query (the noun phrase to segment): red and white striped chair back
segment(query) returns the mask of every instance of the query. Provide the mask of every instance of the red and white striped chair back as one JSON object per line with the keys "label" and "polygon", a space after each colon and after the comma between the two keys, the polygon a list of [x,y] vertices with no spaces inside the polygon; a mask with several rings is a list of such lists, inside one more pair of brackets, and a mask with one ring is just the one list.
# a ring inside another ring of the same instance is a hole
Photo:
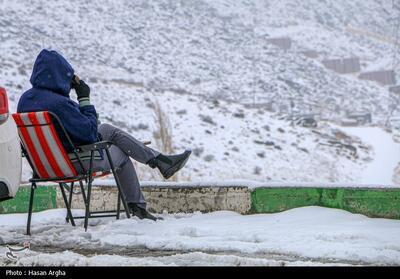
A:
{"label": "red and white striped chair back", "polygon": [[17,125],[20,138],[36,173],[41,179],[50,179],[68,177],[73,177],[78,175],[56,131],[50,113],[46,111],[39,112],[17,113],[12,115]]}

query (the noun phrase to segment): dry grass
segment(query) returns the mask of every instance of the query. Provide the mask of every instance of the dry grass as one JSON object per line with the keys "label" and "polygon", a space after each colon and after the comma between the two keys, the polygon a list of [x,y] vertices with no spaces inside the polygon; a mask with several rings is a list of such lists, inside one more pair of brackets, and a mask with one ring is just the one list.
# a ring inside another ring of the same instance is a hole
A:
{"label": "dry grass", "polygon": [[400,185],[400,162],[395,168],[393,173],[392,182],[396,184],[396,185]]}
{"label": "dry grass", "polygon": [[[164,154],[174,154],[175,151],[173,147],[172,130],[172,126],[168,116],[163,110],[160,105],[158,101],[154,101],[152,106],[154,111],[154,120],[156,125],[156,129],[153,133],[156,143],[158,150]],[[178,179],[177,175],[175,175],[168,180],[177,181]]]}
{"label": "dry grass", "polygon": [[173,143],[172,136],[172,127],[169,119],[166,113],[162,109],[158,101],[153,102],[154,116],[154,120],[156,125],[156,129],[153,134],[156,141],[157,146],[162,153],[166,154],[170,154],[174,153]]}

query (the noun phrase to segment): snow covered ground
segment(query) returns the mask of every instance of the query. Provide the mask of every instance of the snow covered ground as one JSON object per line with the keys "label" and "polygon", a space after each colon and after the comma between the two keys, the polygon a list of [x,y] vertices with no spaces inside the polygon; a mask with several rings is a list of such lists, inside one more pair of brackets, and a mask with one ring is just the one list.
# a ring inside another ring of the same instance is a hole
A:
{"label": "snow covered ground", "polygon": [[[26,214],[0,215],[0,265],[160,265],[283,265],[400,265],[400,220],[374,219],[340,210],[317,207],[305,207],[274,214],[263,214],[243,216],[233,212],[223,211],[204,214],[199,213],[167,215],[163,213],[164,220],[156,222],[134,218],[118,220],[112,219],[91,220],[89,230],[85,233],[80,220],[75,228],[64,222],[65,210],[59,209],[46,211],[34,214],[33,220],[32,237],[24,235],[25,230]],[[27,240],[31,242],[31,251],[19,254],[19,259],[15,262],[5,258],[6,244],[17,247]]]}
{"label": "snow covered ground", "polygon": [[373,146],[375,155],[373,161],[366,165],[366,167],[362,174],[360,183],[365,183],[378,184],[380,183],[388,185],[393,184],[393,176],[395,168],[398,167],[400,155],[400,144],[395,142],[391,134],[378,127],[341,127],[341,130],[352,135],[358,136],[365,143]]}

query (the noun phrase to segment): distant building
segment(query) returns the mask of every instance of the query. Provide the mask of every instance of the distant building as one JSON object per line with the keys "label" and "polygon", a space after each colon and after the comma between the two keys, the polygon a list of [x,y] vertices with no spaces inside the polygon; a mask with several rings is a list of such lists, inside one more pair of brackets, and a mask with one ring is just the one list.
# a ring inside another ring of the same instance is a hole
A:
{"label": "distant building", "polygon": [[296,124],[301,126],[309,128],[313,128],[317,127],[317,121],[312,117],[304,117],[306,118],[301,118]]}
{"label": "distant building", "polygon": [[272,102],[264,103],[256,103],[253,102],[249,103],[244,103],[244,107],[248,108],[252,108],[265,109],[267,111],[274,112],[274,104]]}
{"label": "distant building", "polygon": [[347,120],[355,120],[358,126],[359,125],[364,125],[369,124],[372,122],[372,118],[371,113],[367,112],[359,112],[357,113],[352,113],[347,115]]}
{"label": "distant building", "polygon": [[305,51],[304,51],[299,52],[309,58],[318,58],[319,54],[317,51],[313,50],[307,50]]}
{"label": "distant building", "polygon": [[268,42],[275,45],[284,50],[287,50],[291,48],[292,42],[291,38],[287,37],[283,37],[279,38],[273,38],[267,39],[267,43]]}
{"label": "distant building", "polygon": [[374,71],[361,73],[358,78],[364,80],[369,80],[377,82],[382,85],[395,85],[396,83],[395,72],[392,70],[384,70],[380,71]]}
{"label": "distant building", "polygon": [[291,114],[287,116],[286,119],[297,125],[305,127],[313,127],[311,128],[317,127],[317,125],[316,114]]}
{"label": "distant building", "polygon": [[341,120],[341,125],[344,126],[358,126],[358,121],[355,119],[350,119],[346,118]]}
{"label": "distant building", "polygon": [[360,66],[360,61],[358,57],[351,57],[353,58],[333,59],[326,59],[322,61],[322,63],[325,67],[338,73],[341,74],[355,73],[360,71],[361,67]]}
{"label": "distant building", "polygon": [[399,129],[400,131],[400,117],[398,116],[396,116],[392,117],[394,116],[390,117],[389,122],[389,128],[392,129]]}
{"label": "distant building", "polygon": [[389,91],[396,94],[400,94],[400,85],[397,85],[389,87]]}

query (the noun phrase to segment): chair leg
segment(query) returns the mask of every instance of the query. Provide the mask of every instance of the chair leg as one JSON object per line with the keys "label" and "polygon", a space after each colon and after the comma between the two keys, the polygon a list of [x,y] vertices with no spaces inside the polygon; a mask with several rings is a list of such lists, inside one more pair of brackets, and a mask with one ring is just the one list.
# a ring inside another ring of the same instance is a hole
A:
{"label": "chair leg", "polygon": [[27,228],[27,235],[31,235],[30,229],[31,223],[32,212],[33,208],[34,194],[36,188],[36,184],[34,183],[33,182],[31,186],[30,197],[28,213]]}
{"label": "chair leg", "polygon": [[64,183],[59,183],[59,184],[63,198],[65,205],[67,209],[67,215],[71,221],[72,226],[75,226],[74,218],[73,218],[70,208],[65,191],[64,187]]}
{"label": "chair leg", "polygon": [[118,197],[117,206],[117,210],[116,219],[120,219],[120,215],[121,203],[121,196],[119,192],[118,193]]}
{"label": "chair leg", "polygon": [[91,151],[91,155],[90,160],[88,175],[88,186],[86,200],[86,204],[85,202],[86,207],[84,225],[85,231],[87,231],[89,215],[90,215],[90,204],[91,194],[92,180],[93,182],[92,174],[92,170],[94,155],[94,151]]}
{"label": "chair leg", "polygon": [[85,218],[84,225],[85,231],[87,231],[89,215],[90,215],[90,206],[91,192],[92,184],[92,180],[90,177],[88,184],[88,189],[86,200],[86,207]]}
{"label": "chair leg", "polygon": [[83,199],[85,206],[86,204],[86,196],[83,182],[81,181],[79,181],[80,186]]}
{"label": "chair leg", "polygon": [[[74,182],[71,182],[70,190],[69,195],[69,199],[68,204],[69,202],[69,207],[72,208],[71,206],[72,204],[72,200],[73,192]],[[69,218],[67,213],[66,217],[66,221],[67,223],[69,222]]]}
{"label": "chair leg", "polygon": [[121,184],[120,186],[120,181],[116,173],[116,168],[115,170],[114,165],[109,151],[108,148],[105,148],[106,153],[108,158],[113,175],[117,185],[119,194],[121,197],[122,201],[126,214],[127,218],[130,218],[129,208],[128,208],[125,197],[124,193],[122,191]]}

